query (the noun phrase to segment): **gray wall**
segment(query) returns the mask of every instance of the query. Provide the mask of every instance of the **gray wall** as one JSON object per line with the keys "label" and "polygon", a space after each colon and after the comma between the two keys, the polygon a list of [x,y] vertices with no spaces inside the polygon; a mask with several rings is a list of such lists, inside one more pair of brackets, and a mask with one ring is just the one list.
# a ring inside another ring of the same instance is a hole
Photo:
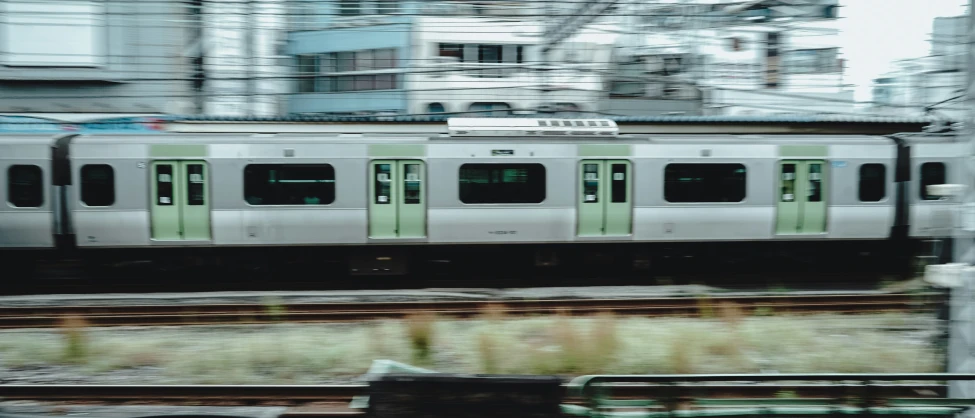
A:
{"label": "gray wall", "polygon": [[0,60],[0,112],[47,112],[148,113],[172,110],[179,112],[193,111],[186,105],[195,101],[191,82],[192,58],[187,55],[188,48],[196,33],[189,6],[190,2],[158,0],[147,2],[132,0],[105,2],[101,15],[95,17],[105,28],[99,45],[104,54],[101,65],[89,67],[45,66],[14,66]]}

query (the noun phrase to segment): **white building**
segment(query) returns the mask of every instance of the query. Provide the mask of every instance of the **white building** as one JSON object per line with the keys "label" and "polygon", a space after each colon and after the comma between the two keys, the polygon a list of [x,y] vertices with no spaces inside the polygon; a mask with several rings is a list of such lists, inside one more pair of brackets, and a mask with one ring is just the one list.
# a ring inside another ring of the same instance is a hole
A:
{"label": "white building", "polygon": [[295,92],[288,99],[288,112],[302,114],[425,114],[474,112],[497,115],[534,112],[548,104],[566,109],[593,110],[603,92],[603,81],[615,35],[594,24],[577,33],[551,55],[555,66],[544,66],[540,52],[543,29],[540,18],[549,2],[494,1],[388,1],[338,1],[302,2],[308,15],[315,16],[290,33],[288,50],[295,58],[300,70]]}
{"label": "white building", "polygon": [[790,8],[775,0],[743,2],[702,1],[666,4],[637,2],[629,3],[624,28],[614,56],[615,67],[619,69],[613,78],[608,108],[615,108],[612,102],[626,99],[631,103],[644,102],[643,111],[658,112],[668,107],[676,109],[683,107],[693,113],[694,103],[698,103],[702,114],[742,115],[829,113],[855,113],[852,89],[844,85],[835,19],[835,1],[823,0],[792,1]]}
{"label": "white building", "polygon": [[965,117],[965,110],[962,106],[962,101],[956,99],[963,95],[966,81],[966,62],[967,56],[965,36],[967,21],[965,16],[936,18],[933,27],[931,56],[896,61],[891,70],[874,80],[872,112],[889,115],[906,116],[919,116],[929,112],[928,106],[933,106],[933,112],[939,116],[960,120]]}

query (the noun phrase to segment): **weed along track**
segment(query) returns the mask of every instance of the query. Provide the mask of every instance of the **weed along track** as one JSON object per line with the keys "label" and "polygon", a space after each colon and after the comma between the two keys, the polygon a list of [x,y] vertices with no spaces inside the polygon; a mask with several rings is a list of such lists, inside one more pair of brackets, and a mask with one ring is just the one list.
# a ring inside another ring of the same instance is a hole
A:
{"label": "weed along track", "polygon": [[290,322],[296,323],[319,322],[340,322],[382,319],[400,319],[410,315],[422,314],[459,318],[476,316],[488,310],[499,310],[510,316],[550,314],[586,315],[608,313],[624,316],[714,316],[719,310],[731,307],[748,315],[834,313],[838,314],[925,311],[933,309],[943,302],[943,295],[935,293],[909,294],[796,295],[778,296],[671,297],[612,299],[564,299],[485,301],[377,302],[355,303],[241,304],[61,306],[0,307],[0,329],[58,327],[64,317],[83,317],[90,326],[164,326]]}

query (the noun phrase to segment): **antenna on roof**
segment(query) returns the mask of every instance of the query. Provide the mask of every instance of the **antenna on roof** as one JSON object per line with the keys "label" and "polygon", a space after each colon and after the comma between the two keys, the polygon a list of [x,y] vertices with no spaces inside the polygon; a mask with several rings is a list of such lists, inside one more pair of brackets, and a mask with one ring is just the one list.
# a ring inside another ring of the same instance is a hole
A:
{"label": "antenna on roof", "polygon": [[593,137],[618,136],[619,128],[614,121],[607,119],[573,119],[541,118],[537,119],[519,118],[448,118],[448,129],[450,136],[456,137],[515,136],[582,136]]}

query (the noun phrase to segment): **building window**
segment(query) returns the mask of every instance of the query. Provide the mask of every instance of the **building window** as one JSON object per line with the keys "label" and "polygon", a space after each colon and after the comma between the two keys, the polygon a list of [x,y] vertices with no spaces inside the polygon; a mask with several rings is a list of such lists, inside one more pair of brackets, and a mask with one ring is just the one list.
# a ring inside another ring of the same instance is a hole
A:
{"label": "building window", "polygon": [[298,93],[307,93],[316,91],[315,86],[316,82],[317,68],[318,63],[317,56],[313,55],[299,55],[297,58],[297,64],[299,76],[298,83]]}
{"label": "building window", "polygon": [[96,67],[104,64],[107,44],[106,36],[108,25],[104,2],[70,0],[72,1],[8,1],[0,2],[0,15],[4,15],[4,19],[0,19],[0,30],[3,34],[0,46],[0,63],[13,66],[76,67]]}
{"label": "building window", "polygon": [[460,199],[464,204],[522,204],[539,203],[545,200],[546,194],[546,171],[544,165],[537,164],[465,164],[460,167],[459,183]]}
{"label": "building window", "polygon": [[376,5],[378,14],[393,14],[398,12],[398,2],[401,0],[377,0]]}
{"label": "building window", "polygon": [[740,202],[744,200],[746,193],[746,167],[741,164],[722,164],[705,163],[701,164],[668,164],[665,169],[664,199],[672,203],[691,203]]}
{"label": "building window", "polygon": [[882,200],[886,197],[886,168],[884,164],[874,163],[860,165],[859,174],[859,200],[863,202],[878,202]]}
{"label": "building window", "polygon": [[353,16],[360,15],[362,11],[361,10],[360,0],[338,0],[339,16]]}
{"label": "building window", "polygon": [[325,205],[333,203],[335,199],[335,170],[330,164],[252,164],[245,167],[244,174],[244,190],[245,200],[252,205]]}
{"label": "building window", "polygon": [[8,170],[8,194],[7,199],[10,204],[15,207],[39,207],[43,205],[43,177],[41,167],[34,165],[11,165]]}
{"label": "building window", "polygon": [[511,106],[506,103],[482,102],[471,103],[468,110],[481,116],[507,116],[512,114]]}
{"label": "building window", "polygon": [[931,185],[946,184],[947,180],[946,167],[944,163],[936,162],[929,162],[927,163],[923,163],[920,168],[921,175],[920,188],[920,196],[922,200],[940,200],[941,197],[929,193],[928,186]]}
{"label": "building window", "polygon": [[115,198],[115,193],[114,170],[110,165],[104,164],[88,164],[81,167],[81,201],[87,206],[95,207],[98,206],[110,206],[114,204]]}
{"label": "building window", "polygon": [[438,56],[446,58],[454,58],[458,60],[456,61],[463,62],[464,60],[464,45],[460,44],[452,44],[440,43],[439,48]]}
{"label": "building window", "polygon": [[478,63],[502,63],[502,53],[503,47],[500,45],[478,45]]}
{"label": "building window", "polygon": [[445,109],[442,103],[430,103],[427,108],[428,113],[444,113]]}
{"label": "building window", "polygon": [[[370,50],[337,52],[317,55],[299,56],[299,71],[302,76],[299,82],[299,92],[337,92],[383,90],[398,89],[399,75],[388,71],[397,68],[397,50],[393,48]],[[354,72],[367,74],[341,74]],[[307,82],[306,77],[312,80]]]}
{"label": "building window", "polygon": [[782,68],[784,73],[791,74],[819,74],[836,73],[842,71],[838,55],[838,48],[821,48],[817,49],[807,49],[788,51],[782,52]]}

